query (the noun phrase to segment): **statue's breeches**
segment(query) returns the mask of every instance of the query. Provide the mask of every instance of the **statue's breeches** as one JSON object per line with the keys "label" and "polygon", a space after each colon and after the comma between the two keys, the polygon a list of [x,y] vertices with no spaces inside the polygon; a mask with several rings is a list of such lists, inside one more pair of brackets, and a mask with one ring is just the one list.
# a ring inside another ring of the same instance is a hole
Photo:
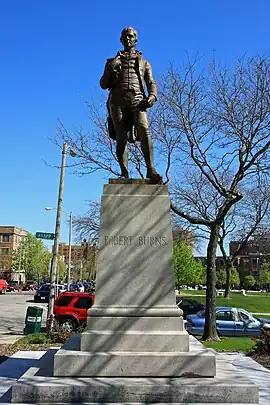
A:
{"label": "statue's breeches", "polygon": [[113,92],[110,94],[109,103],[110,114],[113,122],[116,134],[116,138],[119,142],[127,139],[127,132],[131,129],[132,125],[134,125],[138,134],[139,139],[142,141],[146,139],[150,135],[147,114],[145,111],[140,111],[139,106],[140,103],[144,98],[142,94],[136,94],[132,91],[121,91],[117,92]]}

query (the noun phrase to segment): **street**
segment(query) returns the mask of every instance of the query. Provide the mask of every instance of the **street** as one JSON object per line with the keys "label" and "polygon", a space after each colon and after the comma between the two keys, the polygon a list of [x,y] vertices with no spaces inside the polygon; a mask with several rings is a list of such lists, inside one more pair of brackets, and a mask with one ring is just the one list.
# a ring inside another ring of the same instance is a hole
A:
{"label": "street", "polygon": [[28,306],[38,306],[43,308],[43,320],[42,324],[45,325],[46,323],[47,307],[48,303],[40,303],[36,304],[33,299],[35,293],[31,291],[24,291],[21,293],[7,293],[3,295],[0,295],[0,335],[7,334],[15,335],[19,334],[23,334],[23,331],[26,311]]}

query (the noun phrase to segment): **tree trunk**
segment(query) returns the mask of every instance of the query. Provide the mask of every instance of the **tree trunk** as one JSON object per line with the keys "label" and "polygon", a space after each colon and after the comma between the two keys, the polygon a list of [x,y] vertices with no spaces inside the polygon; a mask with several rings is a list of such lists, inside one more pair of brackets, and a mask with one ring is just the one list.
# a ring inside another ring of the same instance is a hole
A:
{"label": "tree trunk", "polygon": [[232,264],[230,263],[229,262],[226,266],[226,281],[224,294],[224,298],[230,298],[230,292],[231,276],[231,272]]}
{"label": "tree trunk", "polygon": [[209,241],[207,249],[207,280],[206,303],[205,326],[203,335],[202,340],[219,341],[216,326],[216,262],[216,251],[218,242],[219,230],[219,225],[215,225],[211,227],[211,232]]}

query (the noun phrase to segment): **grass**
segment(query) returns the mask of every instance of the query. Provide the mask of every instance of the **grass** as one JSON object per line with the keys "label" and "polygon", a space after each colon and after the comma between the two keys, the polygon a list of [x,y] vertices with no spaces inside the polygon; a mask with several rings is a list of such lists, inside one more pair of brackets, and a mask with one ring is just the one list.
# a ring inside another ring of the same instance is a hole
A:
{"label": "grass", "polygon": [[180,295],[204,295],[206,294],[206,290],[181,290],[180,293]]}
{"label": "grass", "polygon": [[213,350],[220,351],[229,351],[231,352],[248,351],[252,349],[256,342],[252,339],[248,337],[228,337],[226,338],[221,338],[221,342],[215,342],[201,341],[201,342],[205,347],[215,349]]}
{"label": "grass", "polygon": [[[266,313],[270,313],[270,296],[268,297],[265,295],[251,295],[244,296],[240,293],[231,293],[231,299],[226,299],[217,295],[217,306],[225,306],[242,308],[252,313],[254,312],[262,314]],[[186,290],[188,291],[183,291],[182,295],[179,296],[187,296],[192,297],[201,303],[205,303],[205,296],[198,296],[199,293],[204,294],[206,293],[203,291],[196,291]]]}

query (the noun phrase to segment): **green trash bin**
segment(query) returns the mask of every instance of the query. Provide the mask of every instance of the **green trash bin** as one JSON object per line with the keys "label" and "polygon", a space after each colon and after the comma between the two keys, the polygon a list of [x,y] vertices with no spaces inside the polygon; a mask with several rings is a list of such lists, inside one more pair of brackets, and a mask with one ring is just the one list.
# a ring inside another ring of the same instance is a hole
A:
{"label": "green trash bin", "polygon": [[29,306],[26,313],[25,322],[24,334],[32,334],[39,333],[41,328],[42,320],[43,308],[35,306]]}

